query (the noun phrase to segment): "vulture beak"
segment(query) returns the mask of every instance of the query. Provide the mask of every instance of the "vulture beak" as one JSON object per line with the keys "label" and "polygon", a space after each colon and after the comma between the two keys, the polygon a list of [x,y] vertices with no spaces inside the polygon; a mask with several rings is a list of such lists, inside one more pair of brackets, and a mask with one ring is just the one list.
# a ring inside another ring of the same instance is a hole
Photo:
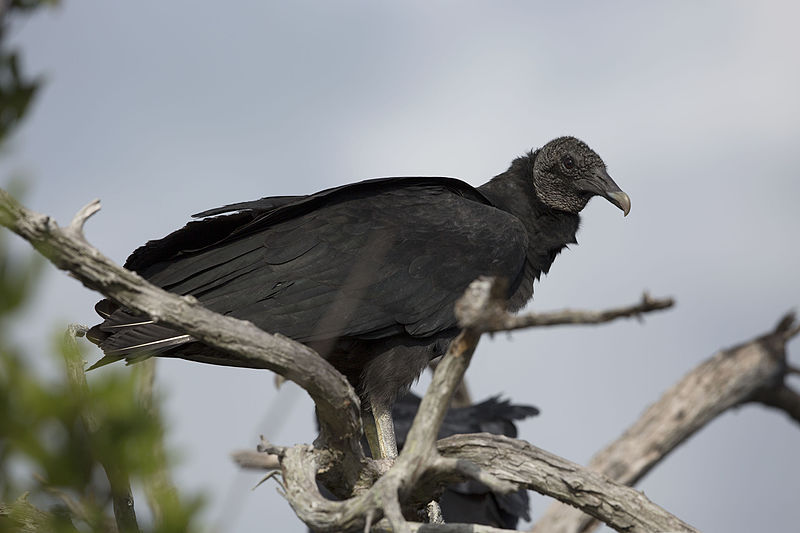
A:
{"label": "vulture beak", "polygon": [[608,200],[619,208],[623,211],[623,215],[626,216],[629,214],[631,207],[631,202],[629,196],[624,192],[620,190],[616,190],[608,193],[604,195]]}
{"label": "vulture beak", "polygon": [[598,195],[602,196],[622,210],[624,215],[627,216],[631,208],[631,201],[628,195],[619,188],[619,187],[604,169],[593,172],[592,177],[584,181],[581,185],[581,189],[594,195]]}

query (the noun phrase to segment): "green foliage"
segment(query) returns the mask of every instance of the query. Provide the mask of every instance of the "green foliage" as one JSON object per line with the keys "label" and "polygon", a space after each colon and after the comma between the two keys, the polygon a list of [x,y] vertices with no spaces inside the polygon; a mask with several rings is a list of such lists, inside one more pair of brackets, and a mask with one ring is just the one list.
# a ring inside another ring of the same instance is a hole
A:
{"label": "green foliage", "polygon": [[[31,354],[23,347],[13,346],[8,334],[13,317],[21,311],[36,286],[44,260],[35,253],[25,259],[9,255],[6,230],[0,228],[0,531],[97,532],[107,531],[169,533],[195,530],[202,501],[197,497],[181,499],[170,481],[168,456],[164,446],[164,427],[156,398],[152,393],[153,361],[130,369],[93,373],[87,384],[84,355],[74,335],[60,335],[55,344],[51,363],[60,371],[47,380],[31,366]],[[17,51],[7,49],[8,23],[13,17],[30,13],[40,7],[57,3],[53,0],[0,0],[0,144],[25,116],[41,82],[23,75]],[[147,497],[152,517],[143,528],[137,522],[130,487],[141,488]]]}
{"label": "green foliage", "polygon": [[[18,260],[15,265],[10,262],[9,254],[3,252],[7,249],[6,237],[10,234],[3,230],[0,235],[0,317],[11,314],[20,309],[31,292],[44,264],[43,258],[37,254],[32,254],[24,261]],[[0,336],[5,337],[2,327],[4,323],[0,322]]]}
{"label": "green foliage", "polygon": [[[152,521],[142,531],[165,532],[192,531],[201,505],[199,498],[181,500],[169,482],[169,461],[164,449],[164,427],[158,410],[158,399],[141,392],[143,380],[149,384],[148,367],[91,373],[88,385],[84,371],[84,353],[74,336],[61,334],[55,343],[53,360],[59,371],[57,377],[45,379],[31,367],[31,357],[24,348],[13,346],[8,337],[9,320],[22,309],[38,278],[38,260],[13,259],[8,252],[4,229],[0,236],[0,502],[0,531],[110,531],[116,528],[112,507],[115,497],[130,493],[129,483],[144,489],[155,508]],[[126,531],[138,531],[132,510],[129,514],[132,526],[121,528]]]}
{"label": "green foliage", "polygon": [[8,7],[9,11],[18,10],[22,12],[25,11],[31,11],[44,6],[53,6],[59,4],[59,0],[11,0]]}
{"label": "green foliage", "polygon": [[25,79],[20,72],[18,54],[3,51],[0,55],[0,140],[4,139],[11,130],[19,121],[25,113],[39,87],[39,80],[30,81]]}
{"label": "green foliage", "polygon": [[28,109],[41,83],[40,79],[29,79],[24,75],[20,66],[20,59],[17,50],[7,50],[5,39],[9,20],[18,15],[27,14],[32,12],[43,6],[50,6],[58,4],[58,0],[13,0],[0,2],[0,144],[20,121]]}

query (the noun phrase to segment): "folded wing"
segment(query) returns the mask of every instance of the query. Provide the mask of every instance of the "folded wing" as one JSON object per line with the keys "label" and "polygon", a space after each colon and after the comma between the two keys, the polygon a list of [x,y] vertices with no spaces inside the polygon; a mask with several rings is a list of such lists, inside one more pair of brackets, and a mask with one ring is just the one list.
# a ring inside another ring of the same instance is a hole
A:
{"label": "folded wing", "polygon": [[[527,235],[518,219],[493,207],[478,191],[457,180],[441,178],[385,178],[324,191],[313,196],[264,199],[205,212],[220,216],[194,222],[161,240],[152,241],[133,253],[125,265],[160,287],[177,294],[193,296],[213,311],[250,321],[267,332],[277,332],[304,343],[337,338],[379,339],[401,334],[424,338],[456,326],[452,305],[471,281],[482,274],[508,277],[512,293],[523,271]],[[102,347],[107,356],[103,361],[166,353],[178,346],[193,342],[193,338],[104,300],[96,308],[105,321],[90,331],[90,337]]]}

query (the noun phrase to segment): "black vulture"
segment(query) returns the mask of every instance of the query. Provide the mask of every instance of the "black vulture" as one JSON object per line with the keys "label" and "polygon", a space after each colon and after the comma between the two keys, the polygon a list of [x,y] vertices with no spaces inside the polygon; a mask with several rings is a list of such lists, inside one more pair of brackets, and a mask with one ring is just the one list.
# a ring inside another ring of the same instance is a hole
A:
{"label": "black vulture", "polygon": [[[534,281],[548,271],[557,254],[576,239],[580,212],[593,196],[601,195],[628,214],[631,202],[610,177],[601,158],[583,142],[573,137],[561,137],[513,161],[509,169],[478,188],[452,178],[418,177],[372,179],[304,196],[269,197],[208,210],[194,216],[202,219],[135,250],[124,265],[153,283],[176,294],[192,295],[212,311],[244,319],[269,332],[278,332],[314,348],[350,380],[376,422],[370,435],[385,457],[397,454],[391,427],[391,406],[398,393],[405,391],[432,359],[443,354],[459,330],[452,308],[470,282],[482,275],[504,277],[508,282],[508,310],[517,311],[532,297]],[[133,361],[155,354],[223,365],[247,366],[247,362],[199,343],[191,337],[105,299],[95,307],[104,320],[87,334],[106,353],[96,366],[122,359]]]}
{"label": "black vulture", "polygon": [[[530,520],[528,492],[523,490],[508,494],[497,494],[478,481],[471,480],[446,487],[439,499],[444,521],[451,523],[472,523],[507,529],[516,529],[519,519]],[[484,432],[516,438],[518,433],[514,422],[539,414],[539,410],[533,406],[512,404],[507,400],[502,400],[498,397],[490,397],[486,401],[463,407],[451,408],[447,411],[438,435],[439,439],[458,434],[477,433]],[[410,392],[396,401],[392,409],[398,448],[402,449],[414,418],[419,408],[421,398]],[[321,485],[320,490],[327,497],[335,500],[336,496]]]}
{"label": "black vulture", "polygon": [[[443,516],[445,522],[482,524],[504,529],[516,529],[519,519],[530,520],[528,492],[524,489],[510,494],[496,494],[480,482],[472,480],[447,487],[439,499]],[[458,434],[477,433],[483,432],[517,438],[517,429],[514,421],[537,415],[540,411],[533,406],[512,404],[507,400],[502,400],[498,397],[492,397],[484,401],[473,405],[448,409],[438,435],[439,439]],[[402,449],[409,430],[420,404],[420,398],[411,392],[397,401],[392,409],[398,448]]]}

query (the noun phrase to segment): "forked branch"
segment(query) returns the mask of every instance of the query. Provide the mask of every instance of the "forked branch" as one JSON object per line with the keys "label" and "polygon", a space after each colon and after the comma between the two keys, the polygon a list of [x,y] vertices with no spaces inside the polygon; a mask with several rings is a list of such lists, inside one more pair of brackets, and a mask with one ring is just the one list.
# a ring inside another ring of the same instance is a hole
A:
{"label": "forked branch", "polygon": [[[177,296],[159,289],[133,273],[114,264],[86,242],[81,231],[85,220],[100,207],[95,201],[81,211],[67,229],[59,227],[51,218],[28,211],[0,188],[0,223],[31,242],[42,254],[90,288],[100,292],[124,306],[152,317],[156,321],[187,333],[206,344],[247,361],[252,367],[272,370],[300,384],[314,399],[327,439],[323,448],[302,445],[286,449],[265,444],[264,451],[279,456],[286,496],[301,519],[319,531],[333,531],[377,523],[384,517],[395,532],[408,532],[415,528],[403,518],[403,506],[427,502],[440,485],[468,477],[479,479],[495,492],[516,491],[518,484],[537,486],[545,493],[579,505],[569,492],[555,490],[535,479],[511,480],[496,476],[490,469],[479,469],[471,462],[438,456],[434,439],[453,392],[463,375],[482,332],[496,330],[495,321],[513,323],[498,295],[506,292],[488,280],[473,282],[456,311],[464,331],[452,344],[436,373],[407,439],[406,446],[395,463],[383,476],[376,462],[364,459],[359,442],[361,431],[358,399],[349,384],[333,367],[308,348],[279,335],[269,335],[248,322],[218,315],[204,308],[194,298]],[[558,323],[596,323],[623,316],[633,316],[669,305],[648,300],[632,308],[599,316],[589,315],[542,319],[539,324],[529,318],[527,326]],[[332,473],[353,490],[354,497],[337,503],[321,497],[315,482],[320,471]],[[618,523],[604,494],[598,492],[595,516],[614,525]],[[665,513],[647,501],[636,498],[631,509],[620,503],[628,514]],[[574,487],[588,473],[574,466]],[[432,531],[452,531],[448,525],[425,525]],[[675,518],[675,531],[693,531]],[[527,446],[523,441],[511,441],[515,447]],[[656,531],[638,526],[630,531]]]}
{"label": "forked branch", "polygon": [[[625,431],[623,435],[598,453],[590,460],[588,468],[626,485],[634,485],[679,445],[721,414],[734,407],[750,402],[756,402],[785,411],[795,421],[800,422],[800,395],[784,383],[789,367],[787,363],[786,343],[800,331],[793,313],[783,316],[773,331],[737,346],[719,352],[687,374],[644,412],[638,420]],[[569,533],[586,532],[598,525],[591,517],[576,509],[555,503],[546,512],[531,530],[536,533]]]}
{"label": "forked branch", "polygon": [[279,335],[270,335],[249,322],[217,314],[207,309],[191,297],[181,297],[158,288],[136,274],[117,265],[86,242],[82,232],[84,221],[101,207],[95,200],[79,211],[68,228],[62,228],[49,217],[32,212],[23,207],[5,191],[0,188],[0,223],[27,240],[43,255],[59,268],[67,271],[86,286],[101,293],[124,306],[152,317],[155,321],[187,333],[208,345],[246,360],[249,366],[272,370],[299,384],[311,395],[315,402],[321,422],[331,438],[330,446],[358,457],[361,452],[359,441],[361,430],[359,401],[347,380],[327,362],[306,346]]}
{"label": "forked branch", "polygon": [[[505,314],[503,296],[506,291],[502,284],[489,279],[479,279],[472,283],[455,308],[463,330],[438,366],[410,430],[405,445],[393,467],[364,493],[344,502],[332,502],[322,497],[317,488],[315,474],[323,466],[322,453],[302,445],[287,449],[266,445],[261,450],[280,456],[287,498],[298,516],[313,528],[323,531],[363,526],[363,517],[385,520],[377,522],[377,529],[398,532],[411,532],[413,527],[402,518],[400,494],[409,494],[408,501],[426,502],[431,493],[429,473],[439,482],[468,478],[477,479],[496,492],[504,493],[523,486],[579,506],[620,531],[647,532],[665,531],[695,532],[693,528],[652,503],[635,490],[613,483],[574,464],[537,449],[523,441],[488,434],[457,436],[438,442],[444,457],[431,447],[454,389],[460,382],[484,327],[492,318]],[[470,531],[450,524],[440,525],[426,524],[424,531]],[[417,485],[428,477],[427,491]]]}

